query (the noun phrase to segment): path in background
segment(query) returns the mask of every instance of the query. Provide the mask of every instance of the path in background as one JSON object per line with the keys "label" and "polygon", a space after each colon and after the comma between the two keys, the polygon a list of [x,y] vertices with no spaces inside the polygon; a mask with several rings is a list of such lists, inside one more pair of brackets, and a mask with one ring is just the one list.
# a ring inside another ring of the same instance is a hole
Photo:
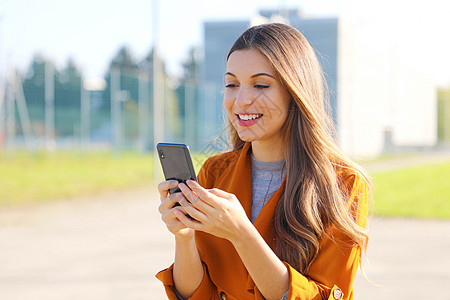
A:
{"label": "path in background", "polygon": [[[39,299],[166,299],[162,286],[154,276],[157,271],[169,265],[173,260],[173,239],[164,226],[157,211],[159,201],[156,191],[151,188],[112,192],[93,197],[83,197],[18,208],[0,208],[0,299],[16,300]],[[375,218],[370,223],[369,264],[365,267],[370,279],[383,286],[377,287],[367,282],[358,273],[355,285],[355,299],[450,299],[446,288],[450,280],[450,221]]]}
{"label": "path in background", "polygon": [[135,190],[114,192],[91,198],[83,198],[58,201],[20,209],[1,209],[0,214],[0,299],[16,300],[37,299],[165,299],[162,287],[154,276],[157,271],[171,263],[173,255],[173,245],[171,236],[162,223],[157,208],[159,199],[153,189],[137,189]]}
{"label": "path in background", "polygon": [[450,257],[449,253],[450,245],[450,220],[428,220],[385,218],[373,218],[370,223],[369,233],[370,237],[368,252],[368,263],[363,264],[369,279],[380,286],[375,286],[369,282],[359,273],[355,281],[355,299],[371,300],[382,299],[408,300],[413,299],[431,299],[450,300],[450,295],[446,290],[450,283]]}
{"label": "path in background", "polygon": [[362,161],[360,162],[367,171],[372,172],[381,172],[402,169],[410,167],[416,167],[434,164],[443,163],[450,163],[450,149],[446,149],[440,150],[420,153],[415,153],[395,155],[391,157],[380,160],[372,161]]}

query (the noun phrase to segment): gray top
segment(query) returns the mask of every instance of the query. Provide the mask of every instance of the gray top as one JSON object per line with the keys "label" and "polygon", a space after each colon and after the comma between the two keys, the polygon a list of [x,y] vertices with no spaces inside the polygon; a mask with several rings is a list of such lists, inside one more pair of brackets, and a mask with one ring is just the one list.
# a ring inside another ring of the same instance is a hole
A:
{"label": "gray top", "polygon": [[[254,222],[263,207],[280,186],[286,173],[285,160],[273,161],[269,161],[269,162],[257,160],[251,154],[252,182],[252,206],[251,221]],[[288,291],[286,291],[281,300],[288,300]]]}
{"label": "gray top", "polygon": [[262,161],[255,159],[251,154],[252,182],[252,206],[251,221],[253,223],[264,206],[271,197],[278,189],[281,185],[285,174],[285,160],[273,161]]}
{"label": "gray top", "polygon": [[[252,208],[251,221],[253,223],[263,207],[280,186],[286,173],[284,160],[276,161],[271,161],[269,162],[257,160],[251,154],[252,182]],[[179,300],[184,300],[178,293],[174,287],[175,292]],[[287,300],[288,290],[283,296],[281,300]]]}

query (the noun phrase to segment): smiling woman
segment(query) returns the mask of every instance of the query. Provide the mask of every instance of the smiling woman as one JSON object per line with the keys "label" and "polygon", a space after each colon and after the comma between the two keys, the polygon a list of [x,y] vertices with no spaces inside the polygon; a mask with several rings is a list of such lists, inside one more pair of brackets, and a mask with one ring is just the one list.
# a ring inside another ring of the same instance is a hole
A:
{"label": "smiling woman", "polygon": [[[164,180],[158,187],[161,199],[159,210],[168,229],[176,237],[175,264],[156,275],[164,284],[170,299],[353,299],[353,281],[362,254],[367,246],[368,236],[366,231],[367,205],[371,184],[364,172],[338,149],[332,137],[332,124],[325,108],[323,75],[314,51],[300,32],[292,27],[281,24],[267,24],[249,28],[235,42],[228,55],[225,78],[224,105],[228,114],[232,151],[211,157],[203,165],[198,175],[198,183],[190,180],[187,184]],[[169,194],[169,188],[180,187],[181,193]]]}
{"label": "smiling woman", "polygon": [[232,52],[228,59],[227,70],[225,77],[226,87],[224,95],[224,104],[229,116],[229,120],[233,125],[241,139],[248,142],[252,142],[252,152],[255,158],[261,160],[268,160],[264,155],[265,151],[259,151],[260,148],[270,148],[280,150],[269,160],[281,160],[283,157],[282,148],[282,136],[279,134],[287,117],[291,97],[278,78],[274,69],[269,60],[258,50],[253,48]]}

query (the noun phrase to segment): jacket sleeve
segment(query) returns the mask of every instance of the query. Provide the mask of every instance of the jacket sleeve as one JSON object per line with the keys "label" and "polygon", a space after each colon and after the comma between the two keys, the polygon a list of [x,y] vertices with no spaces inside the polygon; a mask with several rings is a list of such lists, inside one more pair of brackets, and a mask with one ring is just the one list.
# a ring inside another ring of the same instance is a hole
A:
{"label": "jacket sleeve", "polygon": [[[340,231],[333,227],[327,237],[322,238],[319,245],[319,254],[311,266],[306,276],[303,275],[287,263],[283,262],[289,270],[290,278],[288,300],[307,299],[315,300],[322,299],[341,299],[346,300],[353,299],[353,281],[360,263],[361,250],[346,236]],[[352,211],[355,220],[359,226],[366,228],[367,210],[367,201],[368,195],[367,185],[362,178],[355,177],[351,186],[351,192],[348,203],[348,207]],[[253,284],[255,299],[261,300],[264,299],[257,287]]]}
{"label": "jacket sleeve", "polygon": [[[194,293],[189,299],[193,300],[216,299],[217,295],[217,289],[213,282],[211,281],[207,266],[202,262],[203,272],[204,275],[201,283],[197,289]],[[180,299],[175,289],[173,278],[173,263],[170,267],[157,273],[156,277],[163,283],[165,290],[169,300],[178,300]],[[204,186],[207,181],[207,173],[206,168],[207,163],[205,162],[198,175],[198,180],[200,185]]]}
{"label": "jacket sleeve", "polygon": [[[202,282],[194,293],[189,299],[194,300],[215,299],[213,295],[217,295],[217,289],[210,279],[208,271],[206,265],[202,263],[204,274]],[[169,300],[178,300],[180,299],[177,294],[175,290],[173,279],[173,264],[168,268],[159,272],[156,276],[163,284],[167,295]]]}

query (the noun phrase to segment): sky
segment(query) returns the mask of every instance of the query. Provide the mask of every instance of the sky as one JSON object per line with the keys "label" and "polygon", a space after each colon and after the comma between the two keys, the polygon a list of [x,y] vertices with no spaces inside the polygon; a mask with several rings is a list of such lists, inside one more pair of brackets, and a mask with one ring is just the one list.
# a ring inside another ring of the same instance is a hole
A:
{"label": "sky", "polygon": [[[103,77],[112,58],[123,44],[128,46],[137,60],[142,59],[150,50],[155,40],[170,73],[175,76],[181,72],[181,62],[186,59],[189,48],[202,46],[203,26],[204,21],[248,20],[256,15],[259,9],[274,8],[290,8],[301,9],[306,13],[315,17],[338,17],[354,25],[370,46],[377,50],[389,49],[390,45],[395,45],[399,59],[424,72],[438,84],[442,86],[450,86],[450,41],[448,37],[450,29],[450,4],[444,0],[429,0],[425,1],[409,0],[304,0],[300,1],[280,0],[230,0],[224,1],[208,0],[132,0],[124,1],[90,0],[0,0],[0,78],[4,77],[7,69],[16,68],[24,72],[29,66],[34,55],[38,53],[55,62],[60,69],[71,57],[82,71],[84,78],[89,80]],[[157,16],[156,22],[153,18],[155,11]]]}

